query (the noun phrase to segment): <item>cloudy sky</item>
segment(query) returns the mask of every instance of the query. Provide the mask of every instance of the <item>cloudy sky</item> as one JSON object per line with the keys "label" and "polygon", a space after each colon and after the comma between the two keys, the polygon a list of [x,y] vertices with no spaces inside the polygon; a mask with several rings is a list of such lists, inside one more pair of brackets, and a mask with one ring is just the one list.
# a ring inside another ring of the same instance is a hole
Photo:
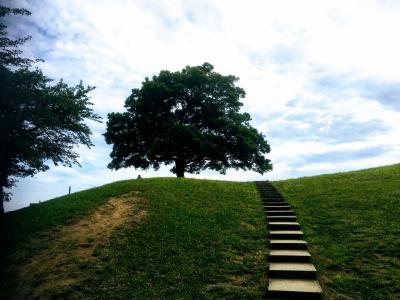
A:
{"label": "cloudy sky", "polygon": [[[253,118],[252,125],[265,134],[272,150],[269,156],[274,165],[274,170],[263,176],[252,172],[230,170],[225,176],[209,171],[192,177],[246,181],[263,178],[272,180],[359,169],[400,162],[400,1],[392,0],[277,1],[157,0],[92,0],[83,1],[73,0],[40,0],[34,1],[5,1],[7,6],[28,8],[32,16],[15,16],[7,19],[9,31],[13,36],[30,34],[33,38],[24,47],[25,55],[46,60],[38,65],[46,75],[57,80],[62,78],[71,85],[82,81],[97,88],[91,93],[95,111],[104,117],[111,111],[123,111],[123,105],[132,88],[140,87],[144,78],[165,69],[173,71],[180,70],[187,65],[199,65],[207,61],[214,65],[216,71],[226,75],[231,74],[241,77],[238,83],[246,92],[243,110],[249,112]],[[79,148],[81,167],[67,168],[55,167],[32,178],[22,179],[13,191],[13,199],[5,208],[11,210],[34,202],[65,194],[70,186],[75,191],[122,179],[138,177],[171,176],[169,165],[156,172],[127,169],[116,172],[107,169],[111,147],[105,144],[102,134],[105,130],[105,123],[91,125],[95,147],[91,149]]]}

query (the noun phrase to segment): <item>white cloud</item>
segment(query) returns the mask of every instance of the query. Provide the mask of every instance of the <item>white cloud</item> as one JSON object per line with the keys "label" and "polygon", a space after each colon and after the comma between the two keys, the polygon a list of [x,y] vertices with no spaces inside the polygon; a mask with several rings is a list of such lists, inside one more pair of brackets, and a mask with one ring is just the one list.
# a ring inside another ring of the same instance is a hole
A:
{"label": "white cloud", "polygon": [[[63,77],[69,84],[75,84],[81,79],[87,84],[98,87],[91,94],[97,112],[105,116],[108,111],[124,111],[123,103],[132,88],[139,87],[144,77],[156,74],[162,69],[178,70],[187,65],[197,65],[206,61],[212,63],[218,72],[240,76],[239,85],[247,91],[243,109],[253,116],[252,124],[265,134],[272,147],[270,157],[274,163],[274,171],[268,174],[268,178],[284,178],[398,162],[400,143],[400,112],[378,93],[376,97],[366,95],[356,80],[375,79],[380,82],[400,82],[400,69],[399,50],[400,6],[394,1],[352,0],[324,1],[313,0],[297,1],[191,1],[178,0],[170,1],[48,1],[39,2],[23,1],[8,1],[11,5],[29,8],[34,15],[14,19],[26,21],[11,24],[10,32],[31,34],[34,38],[24,47],[27,55],[44,58],[46,62],[40,66],[49,77],[57,79]],[[24,179],[15,190],[15,202],[26,203],[26,199],[42,199],[57,194],[56,188],[65,189],[66,181],[72,181],[79,189],[124,178],[131,178],[140,173],[150,176],[170,176],[169,167],[162,168],[159,172],[126,170],[111,172],[105,168],[109,161],[110,146],[106,145],[101,136],[105,129],[105,124],[91,124],[96,145],[93,149],[79,148],[83,167],[67,170],[55,168],[32,179]],[[308,161],[298,165],[302,159],[335,151],[353,151],[371,148],[373,146],[386,147],[387,151],[377,156],[365,157],[340,163],[329,161],[324,162]],[[230,170],[225,177],[209,170],[196,177],[219,178],[235,180],[250,180],[263,177],[254,173]],[[37,187],[49,182],[53,183],[52,192],[43,195]],[[352,79],[344,85],[342,81],[348,77]],[[327,75],[329,81],[321,82]]]}

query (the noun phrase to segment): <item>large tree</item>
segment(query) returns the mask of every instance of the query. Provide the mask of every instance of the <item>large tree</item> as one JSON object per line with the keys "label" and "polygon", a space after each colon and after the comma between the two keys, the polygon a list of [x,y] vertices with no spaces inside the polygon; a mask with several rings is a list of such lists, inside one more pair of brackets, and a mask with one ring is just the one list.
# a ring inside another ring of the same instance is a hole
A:
{"label": "large tree", "polygon": [[234,85],[238,78],[231,75],[225,76],[213,71],[213,66],[205,62],[202,66],[188,67],[179,72],[162,71],[151,79],[146,78],[140,89],[133,89],[131,95],[126,99],[125,106],[127,111],[123,113],[112,113],[108,114],[107,130],[105,134],[106,143],[114,145],[110,156],[112,160],[108,167],[112,169],[118,169],[132,166],[136,168],[147,169],[151,167],[158,169],[162,163],[167,164],[175,163],[171,171],[179,177],[183,177],[185,172],[192,173],[197,173],[207,168],[219,171],[224,174],[228,168],[253,170],[262,174],[272,168],[270,161],[264,155],[270,151],[270,147],[262,134],[248,123],[251,119],[249,114],[240,112],[242,104],[239,99],[245,97],[245,90]]}
{"label": "large tree", "polygon": [[[49,84],[52,80],[45,76],[38,68],[32,69],[33,59],[21,57],[22,52],[18,47],[31,37],[20,38],[15,40],[8,38],[6,25],[0,21],[0,172],[0,214],[4,213],[3,202],[9,200],[10,193],[5,190],[14,186],[17,177],[32,176],[38,172],[47,170],[49,162],[66,166],[71,166],[78,163],[78,155],[73,149],[75,145],[82,144],[90,147],[92,144],[89,137],[91,132],[85,121],[87,119],[99,121],[100,117],[96,115],[90,107],[88,94],[93,88],[84,86],[82,82],[72,88],[61,80],[56,84]],[[0,18],[10,14],[17,14],[30,15],[29,11],[22,9],[13,9],[0,6]]]}

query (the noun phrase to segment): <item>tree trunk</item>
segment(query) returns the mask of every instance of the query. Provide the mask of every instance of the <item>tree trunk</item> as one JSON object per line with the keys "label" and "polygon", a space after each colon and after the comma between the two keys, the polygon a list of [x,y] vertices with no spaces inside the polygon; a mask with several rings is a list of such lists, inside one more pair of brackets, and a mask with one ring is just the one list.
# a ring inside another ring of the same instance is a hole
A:
{"label": "tree trunk", "polygon": [[177,177],[184,177],[185,168],[185,164],[184,159],[181,159],[179,158],[175,160],[175,168]]}
{"label": "tree trunk", "polygon": [[0,215],[1,217],[4,216],[4,203],[6,199],[6,194],[5,187],[7,187],[7,183],[9,183],[8,178],[8,173],[7,162],[5,161],[5,157],[1,157],[0,164],[1,168],[0,166]]}
{"label": "tree trunk", "polygon": [[1,186],[0,195],[0,219],[4,214],[4,188],[5,187]]}

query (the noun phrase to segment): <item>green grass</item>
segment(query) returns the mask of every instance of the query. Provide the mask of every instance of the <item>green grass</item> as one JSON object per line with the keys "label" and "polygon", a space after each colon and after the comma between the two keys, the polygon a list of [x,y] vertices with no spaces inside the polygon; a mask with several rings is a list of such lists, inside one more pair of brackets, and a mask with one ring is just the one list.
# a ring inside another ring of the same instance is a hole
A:
{"label": "green grass", "polygon": [[64,224],[68,224],[87,214],[106,201],[109,197],[119,195],[133,190],[141,192],[141,196],[146,199],[147,216],[138,226],[122,226],[113,235],[105,247],[99,247],[94,254],[102,262],[95,265],[81,262],[78,267],[83,276],[79,282],[67,288],[59,290],[48,290],[45,296],[49,298],[148,299],[259,299],[264,296],[266,285],[266,238],[265,215],[253,184],[188,179],[160,178],[117,182],[97,188],[77,193],[7,214],[2,225],[2,273],[7,276],[0,291],[0,298],[13,298],[13,281],[18,280],[18,276],[10,271],[11,265],[25,263],[40,250],[46,249],[48,244],[38,245],[31,240],[50,234]]}
{"label": "green grass", "polygon": [[309,246],[319,273],[321,283],[327,299],[400,299],[400,164],[390,166],[346,173],[309,177],[273,182],[274,186],[282,193],[295,210]]}
{"label": "green grass", "polygon": [[[46,291],[46,298],[144,299],[260,299],[264,296],[267,278],[265,215],[254,184],[232,182],[169,178],[159,178],[118,182],[59,198],[7,214],[1,226],[1,275],[7,279],[2,282],[0,290],[0,299],[14,299],[13,281],[18,280],[18,276],[10,270],[16,265],[25,263],[38,252],[46,250],[50,243],[32,242],[46,236],[51,238],[56,229],[82,218],[112,197],[132,191],[139,191],[146,200],[144,205],[149,213],[139,225],[121,227],[115,231],[106,245],[96,249],[93,255],[97,258],[98,264],[77,260],[75,272],[82,275],[81,280],[66,288]],[[400,299],[400,164],[373,169],[272,182],[274,186],[285,196],[296,212],[310,247],[326,299]]]}

